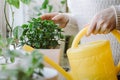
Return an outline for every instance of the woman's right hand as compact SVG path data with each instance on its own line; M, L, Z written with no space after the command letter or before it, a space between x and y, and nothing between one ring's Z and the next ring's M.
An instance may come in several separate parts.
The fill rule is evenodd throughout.
M64 13L48 13L44 14L40 17L44 20L51 20L55 22L57 25L58 23L60 27L63 28L65 27L69 20L68 16Z

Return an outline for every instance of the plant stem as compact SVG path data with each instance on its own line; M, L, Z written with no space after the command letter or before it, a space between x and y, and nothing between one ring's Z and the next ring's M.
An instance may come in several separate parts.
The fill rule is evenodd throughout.
M12 13L12 27L14 27L14 12L11 5L10 4L10 8Z
M5 0L4 9L4 13L7 26L7 28L10 34L9 36L11 37L12 36L12 32L11 34L12 30L12 27L11 27L7 18L6 9L7 4Z

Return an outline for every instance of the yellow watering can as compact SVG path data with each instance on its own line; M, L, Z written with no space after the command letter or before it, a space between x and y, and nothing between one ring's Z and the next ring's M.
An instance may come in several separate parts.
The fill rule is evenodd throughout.
M53 61L46 56L44 56L44 60L54 68L60 72L60 73L64 75L64 77L68 80L117 80L117 75L120 70L120 64L117 65L119 66L114 66L114 62L112 56L112 54L110 46L110 42L107 40L102 40L88 43L80 45L79 47L78 44L81 38L85 35L87 31L87 27L85 28L78 33L73 42L71 47L67 52L68 57L70 64L71 69L70 73L65 72L62 68ZM113 30L112 33L117 39L120 43L120 34L117 30ZM28 51L32 51L34 49L28 46L24 46L23 48Z

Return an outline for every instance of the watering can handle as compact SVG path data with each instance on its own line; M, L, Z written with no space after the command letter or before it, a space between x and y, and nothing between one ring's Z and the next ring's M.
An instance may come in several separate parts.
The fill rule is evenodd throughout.
M55 69L60 73L67 79L65 80L73 80L71 75L68 73L61 67L48 57L44 55L44 61L54 68ZM23 51L24 50L28 52L31 52L35 49L30 46L26 45L24 45L23 47Z
M76 36L73 41L71 48L75 48L78 47L78 44L81 39L87 32L88 27L87 26L81 30ZM113 30L112 33L118 41L120 44L120 32L117 31L119 30Z
M71 48L75 48L78 47L79 42L83 36L87 33L88 26L87 26L81 30L76 36L73 41ZM118 41L120 44L120 32L117 31L119 30L114 30L110 33L112 33ZM120 70L120 61L119 62L116 70L117 74Z

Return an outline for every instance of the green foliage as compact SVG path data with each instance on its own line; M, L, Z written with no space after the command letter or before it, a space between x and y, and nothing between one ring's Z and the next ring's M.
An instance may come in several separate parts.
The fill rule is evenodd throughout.
M62 4L64 5L65 4L67 0L62 0L61 3Z
M0 64L0 80L34 80L33 77L35 73L36 75L41 77L43 76L41 70L42 72L43 67L44 69L43 60L43 56L40 52L36 50L30 53L28 53L24 52L24 53L20 50L15 50L15 49L13 50L9 49L9 46L14 43L13 42L14 39L8 39L2 38L0 35L0 57L3 57L6 61L6 63L2 64ZM10 62L12 63L8 63L8 60L12 61ZM16 63L13 62L17 61L16 62Z
M26 44L31 46L37 49L42 48L44 49L49 48L54 48L59 45L58 41L62 40L64 37L62 34L63 30L62 32L62 29L55 24L54 23L53 21L49 20L42 20L39 18L33 18L32 20L27 23L29 24L24 24L21 26L23 29L23 30L22 34L20 38L20 42L22 45Z
M42 9L46 9L49 2L49 0L44 0L43 4L42 5Z
M20 4L20 1L18 0L6 0L9 4L15 6L17 8L19 8Z
M16 26L13 31L13 35L15 39L20 39L20 37L22 34L23 30L20 26Z
M27 53L23 54L19 52L16 50L11 50L10 49L11 53L15 53L17 55L13 57L15 58L12 58L13 62L16 58L21 58L18 60L20 61L16 63L18 64L12 63L8 64L4 64L4 65L3 69L0 69L0 80L14 80L12 79L17 80L34 80L33 77L35 73L37 76L41 76L41 77L43 76L41 70L42 72L43 66L44 68L43 61L43 55L41 54L37 51L36 50L34 51L30 54ZM0 64L0 66L1 68L3 64ZM10 67L10 65L14 66L15 67ZM11 56L13 55L11 54L10 54ZM4 76L6 77L3 77Z
M40 10L36 10L38 11L38 16L42 14L41 11L42 10L48 11L46 12L48 13L52 12L52 11L54 8L54 6L50 4L50 0L44 0L42 4L42 6L40 6ZM66 0L61 0L60 2L62 5L63 6L66 2ZM61 12L63 11L58 11ZM60 9L60 6L59 7Z
M52 5L48 5L48 12L50 13L52 11L53 7Z
M21 0L21 2L23 2L24 4L28 4L32 1L30 0Z
M46 10L50 13L52 11L53 7L54 6L49 4L49 0L44 0L44 2L43 2L41 7L40 10Z
M30 0L6 0L9 4L15 6L13 7L19 8L20 6L20 2L21 2L25 4L28 4L32 1Z

